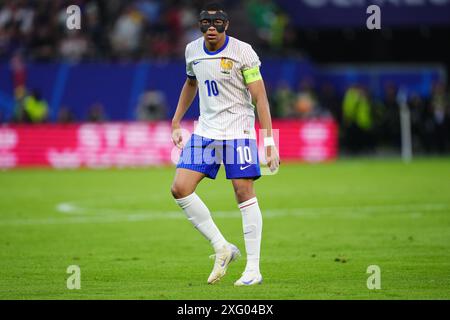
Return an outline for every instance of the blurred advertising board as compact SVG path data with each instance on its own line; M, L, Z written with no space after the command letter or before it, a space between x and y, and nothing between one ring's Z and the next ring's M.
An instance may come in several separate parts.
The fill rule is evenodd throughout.
M171 138L171 127L168 121L148 123L144 122L87 124L74 124L8 125L0 127L0 168L33 167L74 168L85 167L89 168L134 167L168 165L178 162L179 150L172 145ZM331 161L336 159L338 150L337 134L338 130L336 123L332 120L274 120L273 124L276 134L275 139L278 143L282 161L299 161L314 162ZM194 129L194 121L187 121L183 123L184 135L187 140ZM263 159L263 147L260 146L260 159Z

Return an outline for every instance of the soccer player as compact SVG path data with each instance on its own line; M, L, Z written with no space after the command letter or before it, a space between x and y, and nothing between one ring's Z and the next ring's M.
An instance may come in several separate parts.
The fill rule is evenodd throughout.
M184 211L190 221L211 243L215 252L215 263L207 282L213 284L220 280L225 274L229 264L241 255L238 248L226 240L214 222L208 208L195 192L197 185L205 176L214 180L222 162L224 165L227 179L231 179L239 209L242 214L245 245L247 257L246 267L241 277L234 284L238 286L254 285L262 282L259 263L262 228L262 216L255 193L253 182L261 176L254 125L255 115L252 99L255 103L261 127L265 130L264 144L267 163L272 172L276 171L280 163L272 134L272 126L269 105L263 80L259 69L261 64L257 55L250 45L227 35L229 20L227 14L219 3L210 3L204 7L199 16L199 26L203 36L187 45L185 52L187 79L182 89L176 111L172 120L172 137L174 144L182 150L171 189L176 202ZM180 122L196 95L199 90L200 108L200 117L194 132L185 146L181 132Z

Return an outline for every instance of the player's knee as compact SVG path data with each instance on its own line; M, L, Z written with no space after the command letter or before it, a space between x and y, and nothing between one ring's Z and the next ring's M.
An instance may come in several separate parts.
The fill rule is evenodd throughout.
M186 197L192 193L193 191L188 188L185 187L180 185L181 184L174 183L171 187L171 192L174 198L177 199L183 198Z
M180 187L178 185L174 184L171 187L171 192L172 196L176 199L183 197L179 195L182 193L180 192L182 192Z

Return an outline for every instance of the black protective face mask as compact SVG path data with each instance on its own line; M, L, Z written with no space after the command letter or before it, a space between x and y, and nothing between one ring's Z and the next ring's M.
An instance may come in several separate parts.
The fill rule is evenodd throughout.
M212 26L216 29L218 33L223 33L225 30L226 23L228 22L228 17L226 13L221 11L219 11L213 14L211 14L206 11L202 11L200 14L199 19L200 25L200 29L202 33L206 33L208 29ZM219 20L223 22L220 24L216 24L215 21ZM208 24L203 24L204 20L208 21Z

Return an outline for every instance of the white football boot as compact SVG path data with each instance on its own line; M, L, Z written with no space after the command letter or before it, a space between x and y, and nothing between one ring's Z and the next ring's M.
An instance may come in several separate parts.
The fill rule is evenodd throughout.
M241 255L239 249L234 245L229 243L220 250L215 254L210 256L210 258L215 258L215 261L213 269L208 279L208 284L213 284L219 281L226 273L229 264L237 259Z
M239 279L233 284L236 286L249 286L254 285L261 284L263 280L262 276L259 272L255 272L255 271L250 270L248 271L244 271L240 279Z

